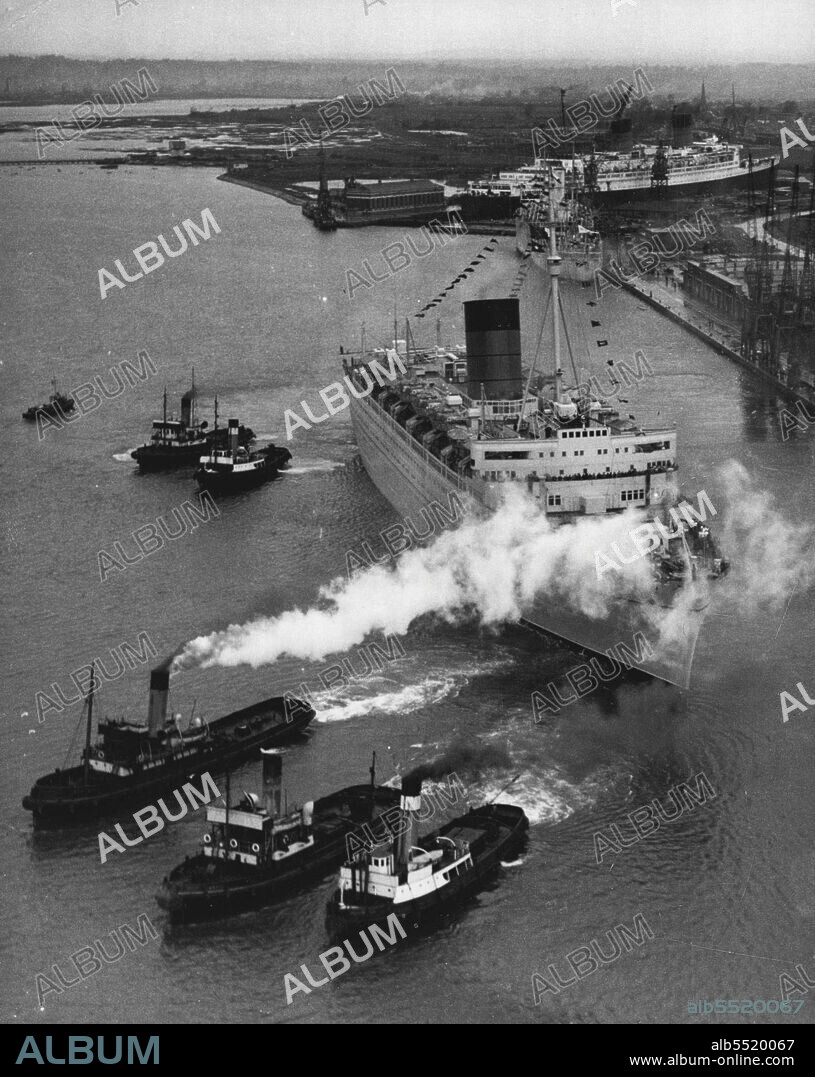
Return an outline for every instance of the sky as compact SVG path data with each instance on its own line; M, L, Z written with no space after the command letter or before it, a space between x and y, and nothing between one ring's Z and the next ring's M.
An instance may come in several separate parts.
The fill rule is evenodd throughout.
M54 53L83 58L133 57L189 59L439 59L532 59L544 64L560 61L618 62L641 58L657 62L811 62L815 53L815 0L0 0L0 50L5 53L36 55Z

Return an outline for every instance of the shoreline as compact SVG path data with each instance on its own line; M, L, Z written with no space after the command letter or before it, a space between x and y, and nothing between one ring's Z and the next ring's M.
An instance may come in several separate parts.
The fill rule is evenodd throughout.
M306 197L299 197L287 189L270 187L254 180L243 179L227 173L223 173L216 178L221 181L252 189L278 198L292 205L304 205L307 201Z

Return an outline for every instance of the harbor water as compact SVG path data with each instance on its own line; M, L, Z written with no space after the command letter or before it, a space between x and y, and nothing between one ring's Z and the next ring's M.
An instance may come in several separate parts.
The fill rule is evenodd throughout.
M371 344L391 339L394 304L401 324L465 268L485 246L485 237L462 234L394 274L380 252L406 235L399 227L318 233L293 205L223 181L209 169L42 167L31 164L4 168L2 407L3 642L1 836L7 899L2 908L3 1018L19 1022L266 1022L400 1022L543 1023L694 1022L687 1005L697 999L781 999L779 977L801 965L815 980L811 770L814 710L782 711L781 693L814 693L812 595L804 582L778 610L713 603L700 637L688 692L645 680L591 693L535 723L531 696L581 659L514 626L500 631L424 618L401 638L403 653L368 673L356 648L344 683L322 687L319 664L286 657L273 665L184 671L171 681L172 710L213 717L307 682L318 714L307 740L284 751L284 783L290 805L365 779L373 750L381 781L446 754L473 803L499 795L525 808L531 824L526 852L446 924L392 947L288 1004L283 978L305 966L320 980L319 955L330 947L324 914L333 879L273 907L201 927L169 928L153 898L164 874L196 849L204 829L203 808L100 864L98 830L134 826L129 814L97 826L36 832L20 801L37 777L80 755L80 702L38 713L36 693L75 695L70 673L145 633L159 659L197 635L316 602L320 587L346 573L348 551L384 550L378 533L399 518L358 465L347 409L293 436L291 470L261 488L218 503L219 514L146 556L135 557L132 533L197 497L190 471L139 475L129 455L160 414L163 387L176 410L194 367L199 410L210 422L216 393L222 422L234 415L264 437L286 445L285 409L324 414L319 391L339 379L338 348L358 346L361 323ZM611 366L642 351L654 372L621 393L620 409L647 423L677 423L681 487L724 507L730 488L722 465L737 460L775 520L815 525L812 428L781 438L783 399L623 290L606 290L597 306L591 288L563 287L582 363L605 384ZM67 392L98 376L114 388L112 369L146 351L156 370L64 428L38 430L19 416L46 395L53 375ZM147 913L159 935L76 985L38 997L36 975L75 977L69 956ZM506 236L440 310L442 343L463 343L462 299L505 295L519 267L514 238ZM132 250L200 215L208 208L220 229L142 278L100 296L98 269L137 271ZM654 935L575 983L566 956L615 930L641 915ZM628 814L702 774L714 793L634 842ZM98 692L97 713L146 717L149 663L137 663ZM523 340L533 350L540 326L545 277L531 267L521 293ZM135 563L101 577L99 553L118 542ZM629 845L598 857L596 836L614 823ZM534 997L532 976L554 965L565 985ZM259 767L249 762L232 780L232 789L258 789ZM349 270L369 280L365 260L381 281L349 291ZM806 994L803 1008L783 1023L810 1021L813 1002Z

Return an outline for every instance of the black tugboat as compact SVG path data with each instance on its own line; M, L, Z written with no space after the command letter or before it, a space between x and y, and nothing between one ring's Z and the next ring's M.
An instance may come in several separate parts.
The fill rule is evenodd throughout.
M528 825L526 814L518 806L493 803L474 808L425 837L416 839L414 815L421 810L421 779L404 778L400 803L401 821L392 831L398 836L369 850L361 850L341 867L338 887L328 904L328 922L332 934L388 919L393 913L409 928L447 911L481 887L488 876L498 869L502 860L516 857L523 846Z
M22 413L23 419L34 422L39 414L58 419L71 412L75 409L75 400L69 395L60 393L57 388L56 377L51 382L53 391L47 402L42 404L32 406Z
M22 803L25 809L33 812L35 824L67 825L135 803L142 807L152 798L206 772L223 773L256 753L259 748L277 745L291 739L312 721L316 713L307 703L276 696L212 721L193 715L186 729L180 729L180 715L168 719L169 670L166 664L151 671L148 715L145 723L106 720L98 722L98 741L91 743L94 690L93 673L86 703L86 742L80 765L54 772L38 779Z
M209 431L207 421L197 421L195 414L195 396L194 375L192 386L181 398L181 419L167 418L167 394L165 389L163 399L163 419L153 421L153 431L150 442L132 451L130 456L138 462L141 471L156 471L179 467L192 466L198 463L202 455L215 446L225 446L227 438L227 430L218 428L217 397L215 404L215 426ZM251 429L240 425L238 429L238 439L241 446L249 445L255 436Z
M289 449L271 444L263 448L251 451L239 444L239 420L229 419L226 448L212 447L208 456L201 457L196 479L201 487L215 494L234 493L255 487L275 477L291 458Z
M236 806L230 806L228 784L224 806L214 805L207 807L208 832L204 834L202 852L179 865L164 880L156 899L174 922L202 921L270 904L306 883L321 880L346 858L346 837L365 824L371 825L385 812L382 827L399 817L399 790L375 786L375 755L369 785L350 786L294 810L281 812L281 756L275 751L263 750L263 798L247 792Z

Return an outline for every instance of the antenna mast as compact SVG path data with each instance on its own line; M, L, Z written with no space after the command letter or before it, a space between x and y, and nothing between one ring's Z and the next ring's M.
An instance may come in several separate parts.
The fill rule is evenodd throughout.
M87 715L86 740L84 758L84 777L86 786L89 780L90 764L90 752L92 721L93 704L95 684L95 663L92 663L91 670L91 675L87 705Z
M553 345L555 369L555 403L559 403L562 390L562 375L560 354L559 297L559 278L561 266L561 259L557 249L555 225L554 202L552 188L553 179L550 165L549 172L549 254L547 261L550 276L553 320Z

